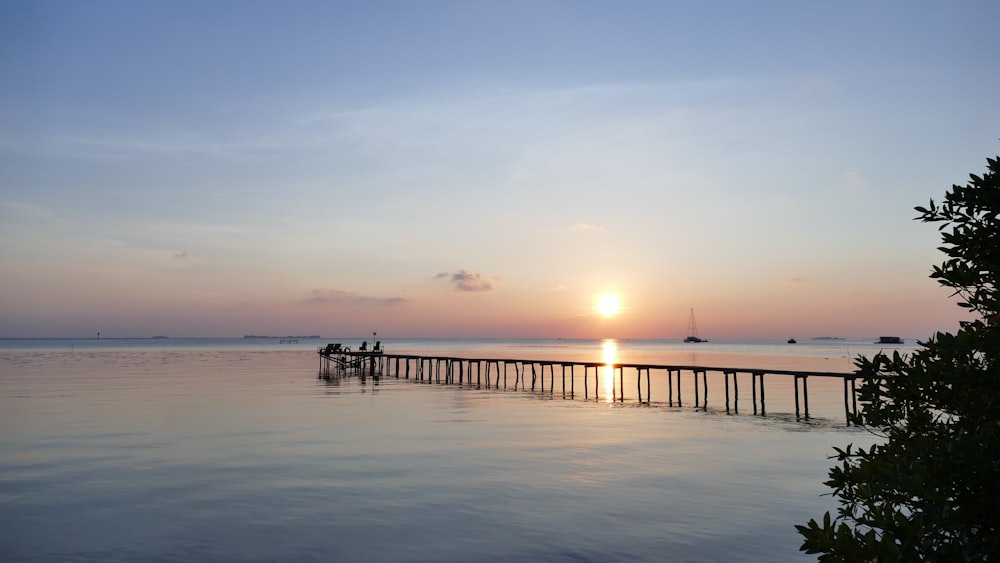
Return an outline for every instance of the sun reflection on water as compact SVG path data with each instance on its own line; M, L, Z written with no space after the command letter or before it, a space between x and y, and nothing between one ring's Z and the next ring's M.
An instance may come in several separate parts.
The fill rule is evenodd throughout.
M613 402L615 399L614 391L615 393L615 371L614 364L617 363L617 354L618 350L617 343L614 339L605 339L602 343L603 361L605 364L602 369L604 384L604 397L606 402Z

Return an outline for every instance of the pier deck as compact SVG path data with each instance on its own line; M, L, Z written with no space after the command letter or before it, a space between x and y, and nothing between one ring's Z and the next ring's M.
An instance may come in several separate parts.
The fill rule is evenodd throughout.
M583 371L582 395L588 399L592 390L595 399L600 393L600 372L612 378L612 399L625 401L624 385L626 371L635 376L638 403L651 404L652 382L653 373L666 374L668 406L684 406L681 390L681 376L686 373L693 377L694 408L708 409L709 374L723 378L725 412L739 413L739 375L750 376L752 413L766 416L765 376L793 377L795 419L809 419L808 378L830 378L842 380L845 418L850 425L850 414L857 414L856 381L860 376L856 373L633 363L618 363L502 358L472 358L452 356L431 356L408 354L387 354L377 344L375 349L354 351L336 344L318 349L320 360L319 378L329 378L352 374L372 378L390 377L435 383L465 385L495 389L508 388L508 377L513 376L513 387L528 389L530 372L530 390L546 392L546 370L548 374L548 392L554 392L556 385L556 367L560 369L561 392L569 398L576 396L577 368ZM589 377L593 370L593 384Z

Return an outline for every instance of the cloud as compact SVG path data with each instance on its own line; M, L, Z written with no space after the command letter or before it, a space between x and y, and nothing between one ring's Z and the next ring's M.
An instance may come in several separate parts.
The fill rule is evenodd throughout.
M851 191L864 191L867 187L867 182L860 174L854 171L847 171L842 175L842 180L844 187Z
M794 276L786 279L785 281L786 285L793 286L804 286L811 285L812 281L808 278L798 276Z
M174 253L173 258L178 259L185 259L189 257L188 253L185 251L181 251L175 254Z
M455 291L470 292L478 292L491 291L493 288L491 279L485 277L479 273L472 273L463 269L453 273L444 272L436 274L432 279L448 279L452 284ZM493 275L492 280L499 280L499 278Z
M355 292L333 289L315 289L310 292L309 302L314 303L327 303L372 306L396 306L408 302L408 299L400 297L393 297L385 298L366 296Z
M837 85L834 80L827 76L823 75L814 74L803 77L792 84L792 91L793 95L804 97L812 97L831 93L835 89Z
M601 226L585 223L579 223L573 225L568 228L569 231L574 232L601 232L605 230L605 228Z

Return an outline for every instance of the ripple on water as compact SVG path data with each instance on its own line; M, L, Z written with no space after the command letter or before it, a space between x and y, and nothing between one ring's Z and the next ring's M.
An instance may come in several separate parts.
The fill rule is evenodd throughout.
M863 442L867 435L838 426L656 406L633 406L589 400L540 399L529 391L480 390L405 381L316 380L314 357L278 351L239 356L217 351L154 352L66 354L2 353L4 391L0 398L0 526L7 538L0 547L1 559L134 561L331 560L400 561L615 560L648 561L677 560L800 561L793 526L830 508L831 499L822 496L831 445Z

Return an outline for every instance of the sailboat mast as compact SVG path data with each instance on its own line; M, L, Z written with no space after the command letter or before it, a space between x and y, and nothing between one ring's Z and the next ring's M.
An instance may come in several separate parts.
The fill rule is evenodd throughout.
M693 307L690 311L689 319L688 336L693 336L697 338L699 336L694 314Z
M684 341L685 342L692 342L696 343L701 342L707 342L700 338L697 327L693 310L691 307L689 319L688 334Z

